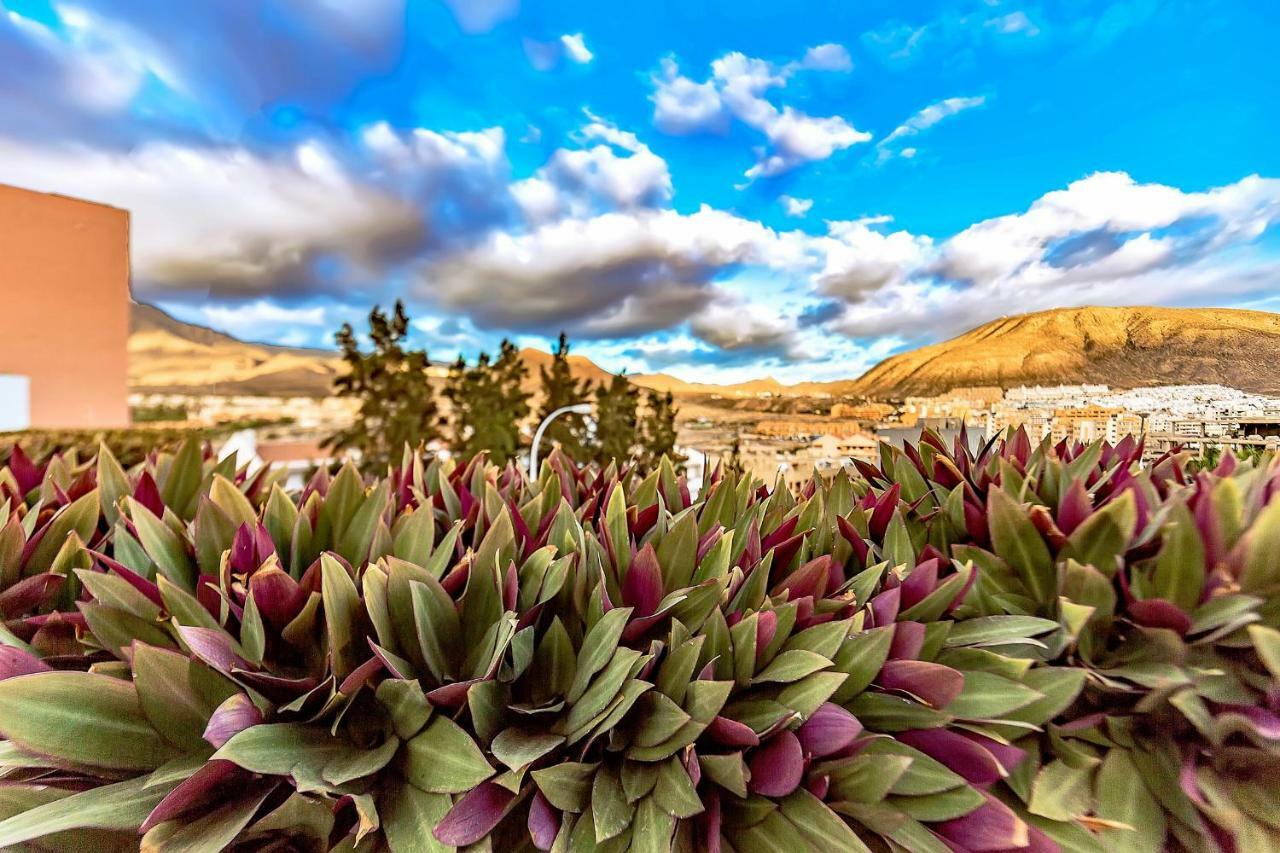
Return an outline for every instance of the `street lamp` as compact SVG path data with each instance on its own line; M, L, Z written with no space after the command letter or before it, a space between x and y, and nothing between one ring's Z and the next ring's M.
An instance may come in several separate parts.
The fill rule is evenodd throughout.
M560 415L568 413L583 415L590 415L593 407L589 404L583 403L562 407L552 412L544 419L535 432L531 446L529 474L530 481L536 480L538 475L538 452L539 444L544 433L551 422Z

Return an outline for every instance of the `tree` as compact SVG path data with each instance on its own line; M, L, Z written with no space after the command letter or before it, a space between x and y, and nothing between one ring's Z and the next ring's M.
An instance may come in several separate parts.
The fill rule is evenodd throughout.
M429 363L426 351L406 348L410 323L401 301L397 300L390 318L376 305L369 314L371 352L362 352L352 326L346 323L334 336L349 371L334 381L336 396L357 399L360 404L356 418L350 427L338 431L326 440L326 445L335 450L354 450L364 463L382 467L399 458L405 444L416 447L438 438L438 407L426 373Z
M745 471L745 465L741 451L741 432L735 431L733 439L731 443L728 456L725 461L725 469L740 474Z
M482 451L488 451L495 462L504 464L518 454L521 443L521 427L530 414L529 393L522 388L528 369L520 359L518 349L505 338L501 343L498 358L492 362L488 353L481 352L474 367L468 367L461 355L452 366L444 394L451 404L453 443L454 449L466 457Z
M620 465L630 461L635 452L637 443L637 416L639 401L639 390L622 374L613 376L609 382L598 385L595 391L597 428L597 459L603 466L615 459Z
M591 394L590 382L586 379L580 382L573 377L568 359L570 349L566 335L562 332L550 366L539 368L543 397L539 415L540 421L562 407L589 402ZM583 461L590 458L590 436L584 416L571 413L567 413L557 418L547 429L544 435L545 439L560 446L563 452L576 461Z
M649 468L656 465L665 454L677 468L682 467L684 459L675 452L677 433L675 423L676 411L672 392L661 393L651 389L646 395L645 404L645 411L640 423L640 439L645 467Z

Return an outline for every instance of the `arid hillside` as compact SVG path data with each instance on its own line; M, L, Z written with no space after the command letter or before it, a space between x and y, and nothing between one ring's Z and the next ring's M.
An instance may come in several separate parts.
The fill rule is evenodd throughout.
M1050 310L998 319L950 340L893 356L874 367L849 386L852 393L879 398L937 394L961 386L1014 386L1026 384L1095 383L1121 388L1154 385L1217 383L1255 393L1280 393L1280 315L1267 312L1208 308L1086 307Z

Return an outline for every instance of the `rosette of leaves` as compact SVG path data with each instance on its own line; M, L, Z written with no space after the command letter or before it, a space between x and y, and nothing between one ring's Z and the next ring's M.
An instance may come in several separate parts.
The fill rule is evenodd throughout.
M884 449L880 466L810 484L798 494L719 474L697 501L668 462L649 472L581 467L554 453L532 484L513 466L432 461L410 454L382 480L367 480L349 465L290 496L272 480L187 451L120 471L70 458L66 476L28 473L16 513L50 524L71 505L67 480L100 497L91 533L61 536L72 597L37 605L76 623L74 654L49 656L33 645L0 687L0 844L65 845L70 838L145 849L663 849L1054 850L1150 843L1212 842L1226 846L1269 837L1248 781L1269 768L1275 695L1274 571L1263 556L1275 536L1274 470L1245 465L1192 478L1176 456L1140 470L1140 446L1034 447L1020 434L972 452L928 435L919 448ZM1210 552L1185 632L1154 601L1170 600L1168 548L1184 564L1190 527ZM1156 804L1113 800L1132 766ZM1147 755L1176 769L1175 797L1142 762ZM1154 740L1175 711L1187 722ZM1109 611L1095 602L1105 586L1117 601ZM1235 829L1237 812L1261 829Z

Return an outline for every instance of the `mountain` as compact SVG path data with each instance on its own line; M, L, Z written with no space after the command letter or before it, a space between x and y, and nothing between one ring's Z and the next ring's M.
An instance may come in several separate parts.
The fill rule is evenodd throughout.
M327 397L335 377L347 369L335 351L288 347L243 341L224 333L178 320L158 308L144 303L133 303L128 347L130 390L146 393L197 393ZM551 353L526 347L519 355L528 368L526 390L537 392L540 386L539 369L552 363ZM569 355L571 375L597 383L609 380L611 374L583 356Z
M1050 310L998 319L952 339L894 356L873 367L849 386L850 393L877 398L940 394L956 387L981 386L1010 387L1027 384L1105 384L1118 388L1158 385L1217 383L1255 393L1280 394L1280 314L1233 309L1133 307L1087 307Z
M343 369L340 358L333 352L246 342L208 328L179 321L156 307L143 303L133 303L128 344L130 389L138 392L236 394L294 396L323 396L328 394L334 377Z
M762 394L789 394L789 387L782 384L772 377L729 385L688 382L664 373L638 374L629 377L634 385L662 392L669 391L676 395L701 394L715 394L725 396L756 396Z
M1127 307L1089 307L1051 310L997 319L953 339L893 356L854 380L784 385L771 377L732 385L688 382L664 373L631 375L635 385L685 396L706 395L749 398L765 394L792 397L821 395L883 398L939 394L956 387L1094 383L1120 388L1148 385L1218 383L1247 391L1280 395L1280 314L1230 309ZM130 341L130 385L134 391L295 396L325 396L344 367L336 352L245 342L223 333L180 321L148 304L134 303ZM611 374L583 356L569 356L573 376L596 383L607 381ZM524 348L519 355L529 368L527 390L538 390L539 368L552 362L550 352Z

